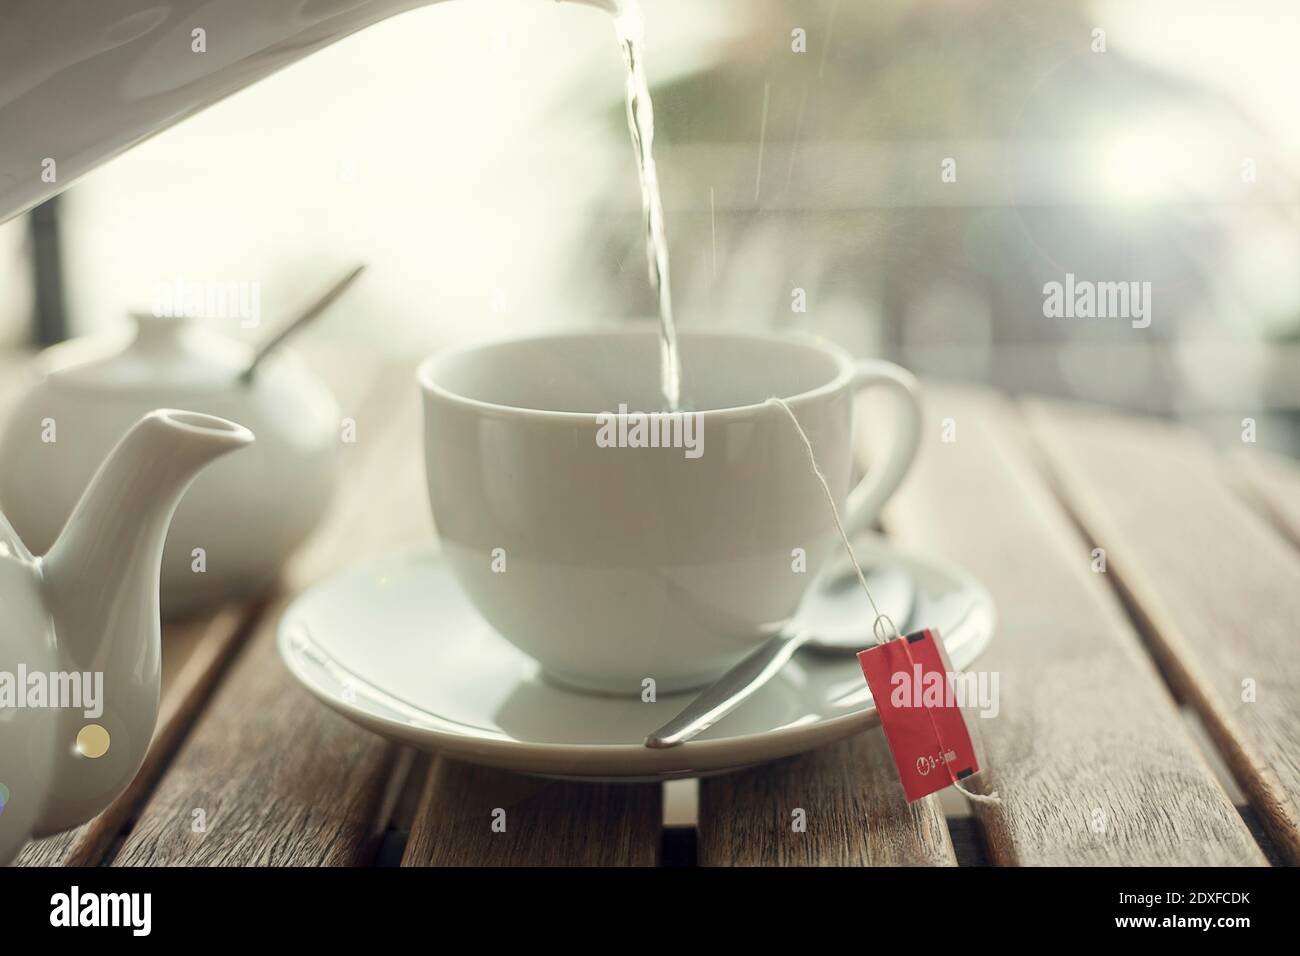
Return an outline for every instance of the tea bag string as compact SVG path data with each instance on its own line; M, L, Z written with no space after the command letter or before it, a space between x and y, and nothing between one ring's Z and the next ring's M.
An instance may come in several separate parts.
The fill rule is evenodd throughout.
M851 562L861 586L869 601L876 616L873 625L873 633L879 646L902 636L892 619L881 613L871 593L864 574L845 529L829 485L817 462L810 439L787 402L779 397L770 397L764 404L779 406L789 418L803 443L811 469L823 489L838 533ZM1001 800L998 793L982 794L968 790L956 776L951 767L945 759L944 764L953 786L973 802L989 805L1001 805ZM946 752L937 724L927 708L927 713L942 751ZM908 644L904 640L903 647L910 664L914 664ZM892 638L885 629L886 624L892 632Z
M809 463L825 494L838 533L855 571L858 580L870 603L875 616L872 629L878 646L885 644L889 640L902 637L901 632L889 616L881 613L867 584L864 573L853 549L827 481L817 463L811 441L792 410L783 399L774 397L767 399L766 404L779 406L790 419L803 443Z

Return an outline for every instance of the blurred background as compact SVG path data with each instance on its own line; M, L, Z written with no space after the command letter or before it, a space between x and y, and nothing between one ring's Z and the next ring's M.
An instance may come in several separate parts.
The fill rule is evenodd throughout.
M1221 444L1239 443L1243 417L1256 417L1260 444L1300 456L1300 24L1295 1L990 2L949 0L644 0L660 167L680 324L807 329L861 354L885 355L932 379L983 382L1186 420ZM12 347L113 328L178 282L255 282L264 326L303 304L358 261L370 268L341 305L308 334L375 351L416 355L457 341L648 317L655 310L644 261L637 180L623 110L623 68L608 19L592 10L543 0L454 0L400 15L326 49L165 132L88 175L54 201L0 227L0 344ZM1044 317L1045 282L1150 282L1152 322ZM231 321L231 334L265 336Z

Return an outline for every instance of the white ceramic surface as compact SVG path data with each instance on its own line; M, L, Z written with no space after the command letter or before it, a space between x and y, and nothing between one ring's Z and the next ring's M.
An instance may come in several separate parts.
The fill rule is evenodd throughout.
M250 384L237 381L253 350L195 320L137 316L134 337L112 335L54 346L38 357L34 384L12 411L0 440L0 506L26 544L36 554L44 553L56 537L97 465L133 422L155 407L184 407L236 421L257 433L259 442L246 453L216 464L197 480L172 520L162 567L162 613L182 613L266 588L292 552L317 525L333 494L338 469L340 412L328 389L288 350L267 358ZM197 572L195 550L201 548L203 563Z
M301 58L378 21L436 0L169 0L165 4L154 0L5 0L0 5L0 124L4 148L0 150L0 223L61 190L94 167L153 134ZM195 28L206 30L207 49L195 52ZM578 0L596 6L608 6L608 0ZM320 103L303 105L304 109L327 107Z
M855 656L800 652L781 674L722 721L678 748L655 750L642 746L643 738L691 699L689 694L658 695L656 702L576 692L545 681L537 664L493 631L467 600L434 545L371 560L322 583L300 597L282 617L278 637L280 653L292 673L320 700L359 724L392 739L467 761L539 775L622 780L665 779L726 771L812 749L869 728L877 721L871 698ZM954 668L967 668L991 640L995 610L989 594L964 571L925 556L901 551L881 539L863 535L854 544L864 565L893 564L911 572L919 588L910 628L933 627L941 632ZM863 620L864 646L870 646L870 619Z
M57 541L45 558L35 557L0 515L0 666L31 706L0 707L0 780L9 795L0 817L0 864L6 863L30 835L43 836L83 823L106 807L136 775L153 734L158 710L161 666L158 582L160 561L169 520L194 476L213 459L252 442L254 436L244 427L215 417L177 410L157 410L146 416L123 437L97 471ZM92 716L63 699L29 700L17 674L102 673L102 714ZM109 732L108 750L93 759L77 750L78 733L90 723Z
M601 413L661 410L657 324L513 340L443 352L424 363L418 375L424 392L426 466L433 517L447 559L473 603L496 629L567 685L606 693L639 694L642 679L653 676L662 692L708 685L781 626L793 612L812 574L795 572L796 549L804 549L807 570L814 573L835 542L832 515L798 433L782 408L762 403L772 395L785 399L807 433L850 533L870 526L912 462L920 430L916 382L908 372L883 360L855 360L837 346L805 336L687 330L679 333L685 410L699 413L702 444L693 458L681 447L601 447ZM897 393L889 452L852 491L854 397L872 385Z

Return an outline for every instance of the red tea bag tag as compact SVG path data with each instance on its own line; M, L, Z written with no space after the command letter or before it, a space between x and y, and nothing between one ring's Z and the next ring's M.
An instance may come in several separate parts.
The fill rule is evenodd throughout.
M908 803L949 786L980 771L966 718L956 701L946 655L936 632L927 628L859 652L858 658L874 700Z

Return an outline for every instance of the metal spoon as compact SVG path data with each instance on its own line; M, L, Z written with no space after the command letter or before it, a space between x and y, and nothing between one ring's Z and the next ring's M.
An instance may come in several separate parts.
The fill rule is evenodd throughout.
M645 738L645 747L666 749L690 740L724 717L776 675L801 647L840 653L860 651L874 644L872 626L876 616L851 567L822 577L804 598L794 618L785 627L700 694L676 716ZM916 587L911 575L899 567L881 567L864 571L869 587L881 612L904 627L916 601Z
M251 381L260 363L272 352L284 343L288 338L328 309L364 271L365 264L357 266L266 342L260 346L250 363L239 376L239 380L245 384Z

